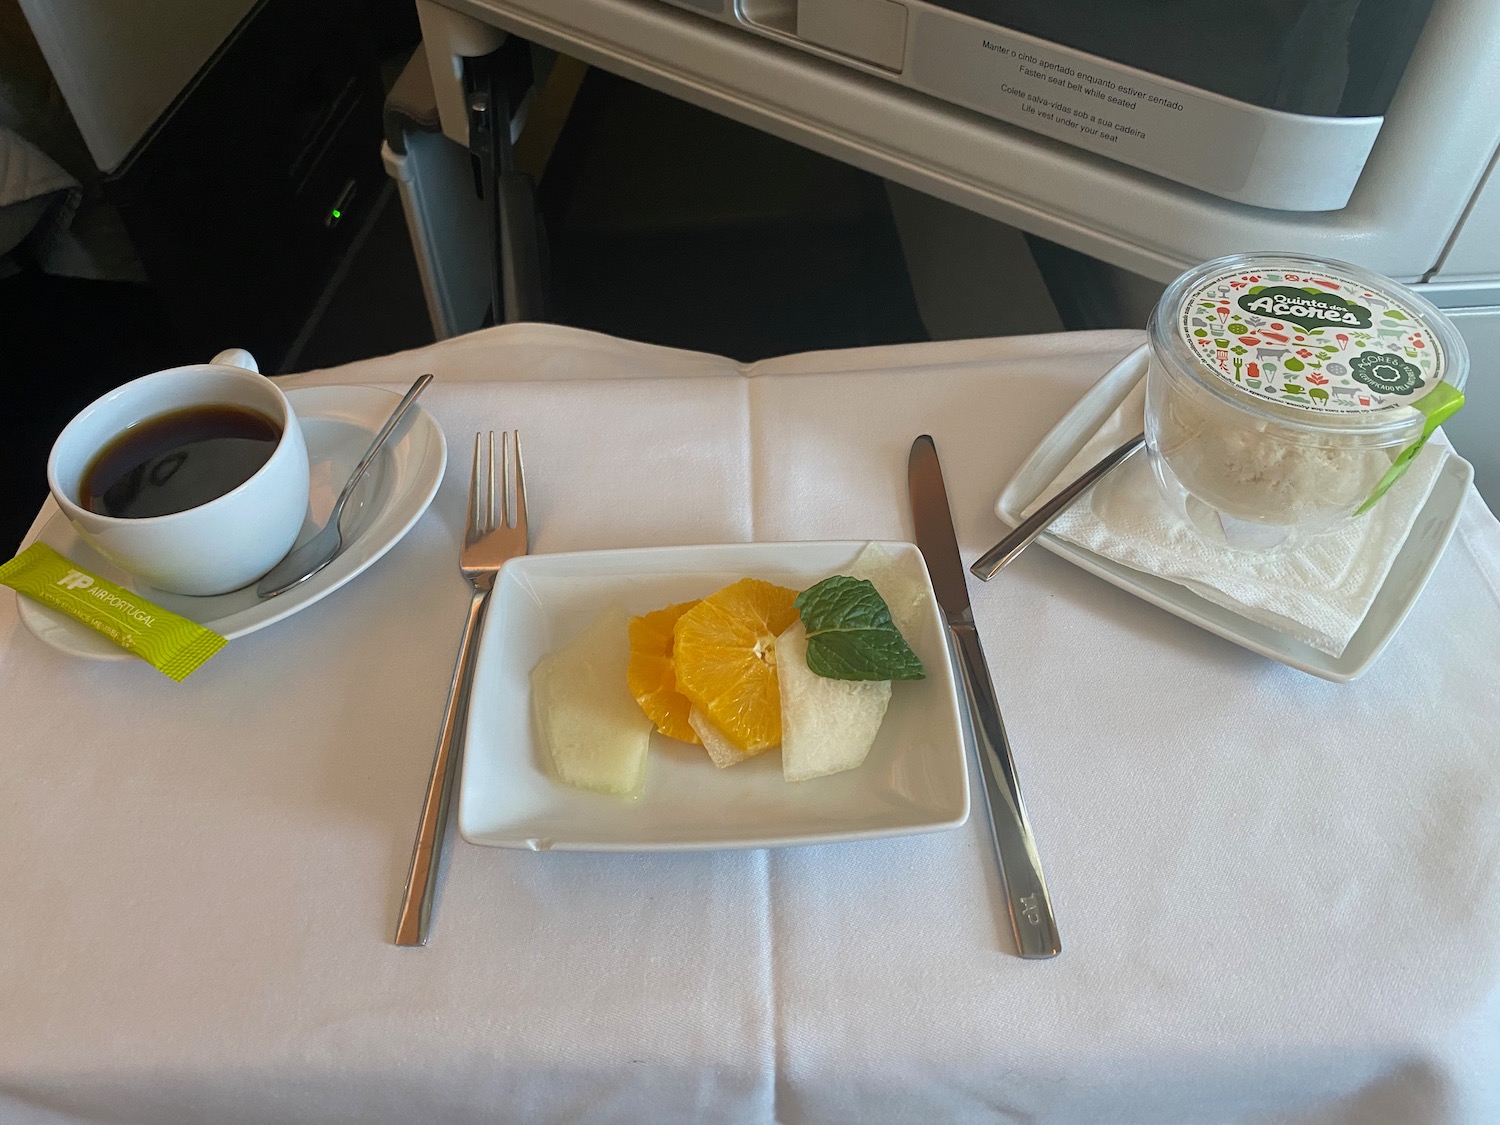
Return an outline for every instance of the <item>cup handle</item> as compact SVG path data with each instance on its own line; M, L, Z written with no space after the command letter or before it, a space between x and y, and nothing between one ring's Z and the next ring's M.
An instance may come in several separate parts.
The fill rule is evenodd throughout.
M210 362L216 365L226 365L242 368L255 373L259 373L259 367L253 355L246 350L239 348L232 348L223 351L214 356Z

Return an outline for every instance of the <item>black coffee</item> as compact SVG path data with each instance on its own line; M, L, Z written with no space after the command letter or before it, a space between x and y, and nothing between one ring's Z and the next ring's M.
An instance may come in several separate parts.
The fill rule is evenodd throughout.
M268 461L281 438L281 428L272 419L245 407L205 404L151 418L128 429L99 452L83 474L80 490L80 506L98 514L122 518L143 518L171 514L204 504L242 485Z

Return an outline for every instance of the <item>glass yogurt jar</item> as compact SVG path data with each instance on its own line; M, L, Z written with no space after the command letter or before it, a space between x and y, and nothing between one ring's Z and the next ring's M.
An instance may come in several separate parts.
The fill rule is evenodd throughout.
M1146 381L1146 437L1154 473L1174 508L1201 536L1233 548L1260 549L1293 544L1367 511L1402 472L1437 425L1462 405L1468 353L1451 321L1428 302L1398 284L1357 266L1280 252L1223 257L1186 273L1166 289L1148 324L1151 354Z

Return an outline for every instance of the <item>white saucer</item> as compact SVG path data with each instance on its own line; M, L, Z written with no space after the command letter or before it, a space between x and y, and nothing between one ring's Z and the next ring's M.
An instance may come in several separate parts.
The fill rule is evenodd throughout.
M1417 600L1454 531L1473 473L1472 465L1451 451L1365 618L1340 656L1333 656L1210 601L1173 581L1137 570L1044 531L1036 543L1101 578L1173 614L1252 651L1321 678L1337 682L1350 682L1368 669L1393 636ZM1024 509L1050 484L1116 409L1145 374L1148 350L1143 347L1124 359L1099 380L1040 443L999 496L995 511L1012 528L1020 523Z
M83 540L50 498L46 503L37 539L89 570L231 640L266 627L323 598L356 577L399 542L430 504L445 471L446 441L435 420L419 406L411 412L403 433L388 443L359 488L344 516L345 544L342 553L320 573L275 598L259 600L253 585L215 597L194 597L158 590L112 565ZM377 387L325 386L287 391L304 433L311 466L309 518L297 543L316 532L378 430L399 401L400 395ZM28 598L16 598L21 621L39 639L60 651L95 661L138 659L83 625Z

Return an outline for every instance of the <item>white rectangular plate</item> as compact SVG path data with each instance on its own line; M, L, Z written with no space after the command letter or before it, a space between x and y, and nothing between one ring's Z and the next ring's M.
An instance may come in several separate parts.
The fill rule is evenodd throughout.
M790 785L782 779L780 756L775 750L721 771L702 750L653 733L643 793L635 798L612 797L566 787L552 778L546 750L536 741L529 676L539 659L568 642L614 604L633 616L709 594L743 577L755 577L801 591L827 576L846 571L866 544L858 542L805 542L656 548L525 556L506 565L497 581L479 643L467 728L459 807L459 832L472 844L545 850L642 851L766 847L873 838L952 828L965 822L969 808L967 769L955 682L943 625L922 556L912 543L881 544L926 589L918 623L906 638L925 665L926 679L896 683L885 721L865 763L851 771Z
M1474 470L1471 465L1451 451L1364 621L1340 656L1332 656L1203 598L1179 584L1131 568L1046 532L1036 542L1093 574L1215 634L1255 652L1321 678L1337 682L1349 682L1368 670L1410 611L1452 535ZM1146 373L1145 347L1125 358L1100 379L1043 440L1000 494L995 510L1012 527L1019 525L1024 510L1076 455Z

